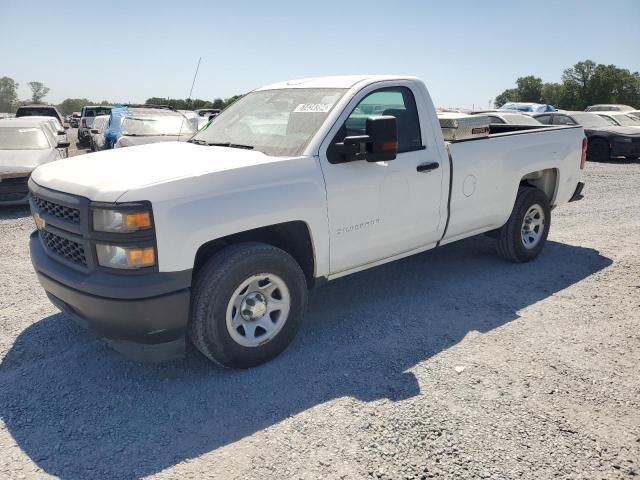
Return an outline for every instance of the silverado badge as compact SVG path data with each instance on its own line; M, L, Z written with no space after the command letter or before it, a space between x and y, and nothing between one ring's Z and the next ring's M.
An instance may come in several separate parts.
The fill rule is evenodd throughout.
M34 221L37 229L40 230L44 230L46 223L44 219L36 212L34 212L33 215Z

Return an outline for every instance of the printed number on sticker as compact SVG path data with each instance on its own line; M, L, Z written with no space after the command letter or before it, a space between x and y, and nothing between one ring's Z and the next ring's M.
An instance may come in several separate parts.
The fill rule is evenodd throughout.
M295 108L294 112L303 113L324 113L329 112L333 104L321 103L317 104L300 104Z

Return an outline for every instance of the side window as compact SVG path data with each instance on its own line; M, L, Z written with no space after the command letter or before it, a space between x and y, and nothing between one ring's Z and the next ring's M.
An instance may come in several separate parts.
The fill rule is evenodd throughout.
M420 149L422 145L419 120L414 95L408 87L391 87L374 91L366 96L354 109L334 139L334 143L340 142L347 136L366 135L366 121L368 117L373 116L390 115L396 118L398 133L399 153Z
M539 115L541 116L536 116L535 119L539 122L543 124L549 125L552 123L552 119L551 115Z
M556 115L555 117L554 124L557 125L576 125L576 123L569 117L565 115Z

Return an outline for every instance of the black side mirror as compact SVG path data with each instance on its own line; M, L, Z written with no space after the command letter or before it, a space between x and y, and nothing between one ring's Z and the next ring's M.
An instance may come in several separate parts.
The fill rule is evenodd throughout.
M57 148L68 148L70 146L70 142L66 142L61 141L57 143Z
M398 147L398 139L396 118L392 116L373 116L366 119L366 135L345 137L343 141L334 145L337 153L341 158L341 162L348 162L362 160L369 162L391 161L396 158Z
M91 129L90 133L91 132L93 134L97 134L99 133L98 129Z

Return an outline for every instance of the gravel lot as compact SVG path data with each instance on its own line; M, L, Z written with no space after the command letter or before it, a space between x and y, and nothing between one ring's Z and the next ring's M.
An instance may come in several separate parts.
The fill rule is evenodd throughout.
M222 371L193 352L184 361L161 365L139 365L122 358L54 309L37 283L29 261L26 241L34 225L25 208L0 210L0 478L128 479L142 477L240 479L291 478L319 479L524 478L629 478L640 475L640 267L640 163L589 163L586 173L586 199L555 210L549 244L539 259L527 265L513 265L497 259L490 239L478 237L333 282L312 293L305 325L291 348L270 364L248 371Z

